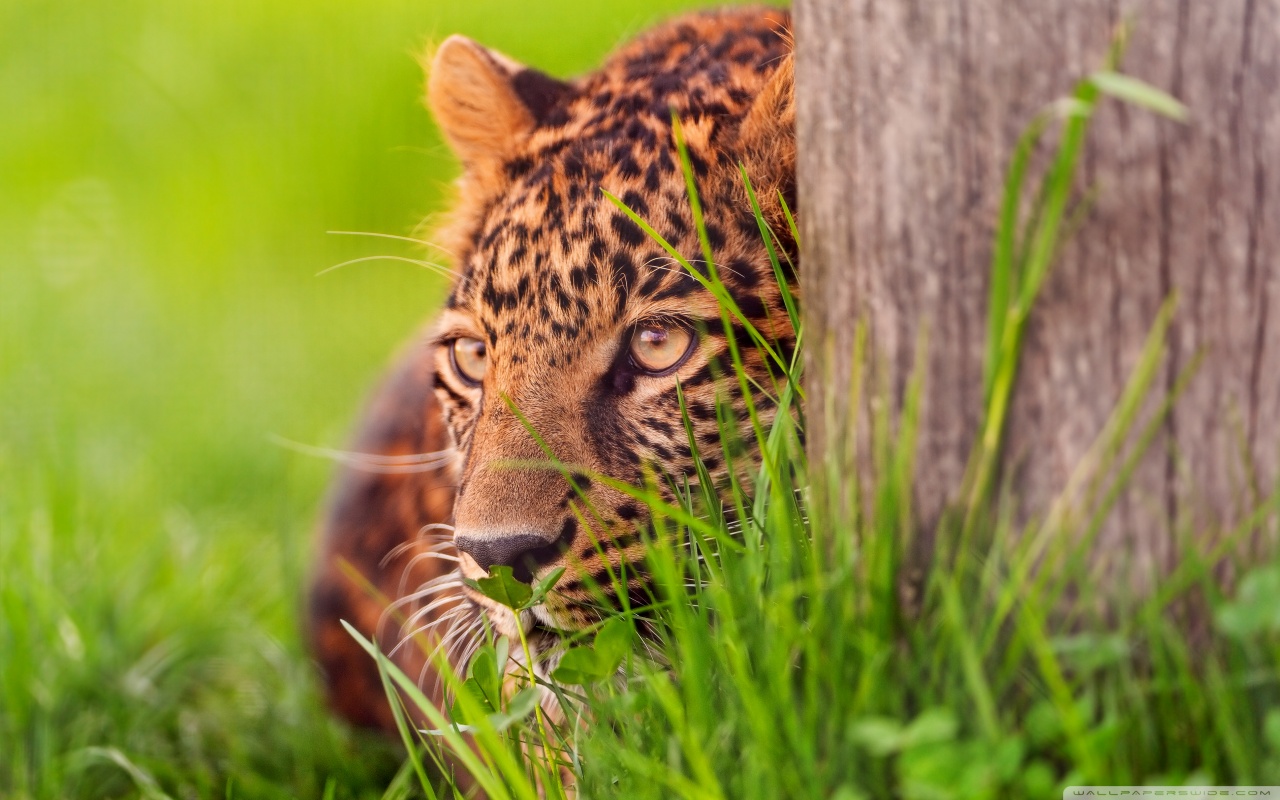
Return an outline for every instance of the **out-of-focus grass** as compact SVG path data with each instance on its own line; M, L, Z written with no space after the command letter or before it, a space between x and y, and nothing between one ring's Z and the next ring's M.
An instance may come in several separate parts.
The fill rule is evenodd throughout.
M686 3L664 0L434 3L404 0L183 4L144 0L95 3L20 0L0 4L0 553L0 796L318 796L330 782L338 797L382 793L399 755L373 741L356 741L322 710L298 632L300 590L310 558L311 528L329 466L279 449L269 435L340 446L362 395L393 348L443 297L442 279L404 264L368 262L314 278L326 266L364 254L418 255L389 240L325 235L335 229L403 234L438 206L455 165L418 102L421 78L413 57L428 39L459 31L560 75L587 69L626 34Z

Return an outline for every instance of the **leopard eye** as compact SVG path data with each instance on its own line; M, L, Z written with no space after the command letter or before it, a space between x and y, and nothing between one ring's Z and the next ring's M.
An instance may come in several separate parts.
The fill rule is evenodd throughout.
M664 322L650 322L639 325L633 332L630 343L630 353L633 361L640 368L654 375L665 375L681 365L692 349L694 338L692 332L688 328L675 324Z
M450 349L453 368L464 381L472 385L479 385L482 381L487 369L487 348L483 341L468 337L460 337L454 340Z

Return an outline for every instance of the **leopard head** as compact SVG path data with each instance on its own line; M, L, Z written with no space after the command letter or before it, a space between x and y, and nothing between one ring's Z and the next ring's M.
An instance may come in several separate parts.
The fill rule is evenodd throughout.
M517 577L530 582L563 565L565 574L540 606L517 617L471 589L465 590L506 636L520 626L544 647L560 631L580 629L599 620L600 598L647 604L642 567L647 508L612 482L640 485L648 475L694 476L698 450L713 481L727 480L716 403L742 414L745 402L729 357L729 338L737 344L752 386L772 388L779 374L737 321L724 319L716 298L607 196L619 198L696 268L707 270L694 223L672 117L678 117L701 202L717 271L742 313L784 354L794 351L795 337L739 169L750 175L787 260L797 259L778 197L794 203L794 115L788 17L782 10L755 10L693 16L658 29L618 51L599 71L571 83L554 79L461 37L450 37L436 51L429 69L427 101L445 137L463 164L456 209L438 237L454 258L456 279L435 332L435 385L458 456L454 538L462 577L480 579L497 565L511 566ZM768 419L770 402L763 391L752 399ZM686 430L680 395L692 428Z

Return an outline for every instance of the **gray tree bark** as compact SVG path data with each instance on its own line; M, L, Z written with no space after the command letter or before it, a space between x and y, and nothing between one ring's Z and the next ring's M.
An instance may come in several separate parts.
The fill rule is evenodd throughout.
M1139 568L1161 571L1179 556L1174 534L1232 526L1275 490L1280 472L1280 0L795 0L798 166L811 457L841 451L850 432L830 421L849 418L847 386L855 320L867 324L871 352L883 357L891 389L900 400L923 326L929 335L914 497L916 524L927 534L956 495L981 419L989 262L1004 174L1016 140L1035 113L1103 64L1117 23L1132 20L1132 38L1121 69L1170 93L1188 105L1191 120L1184 125L1114 101L1103 101L1089 132L1080 185L1096 186L1097 199L1082 226L1065 242L1028 329L1007 432L1003 471L1026 516L1043 513L1107 421L1164 299L1176 292L1178 303L1157 388L1167 390L1198 353L1204 361L1141 463L1096 546L1137 555Z

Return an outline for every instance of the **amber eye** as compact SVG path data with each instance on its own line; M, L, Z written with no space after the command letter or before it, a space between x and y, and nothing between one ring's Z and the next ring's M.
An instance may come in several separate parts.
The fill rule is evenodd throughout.
M679 325L663 322L651 322L642 324L635 329L631 337L630 348L631 357L637 366L651 374L662 375L673 370L681 364L692 350L693 334L688 328Z
M463 380L472 385L480 385L487 369L487 349L485 343L477 339L466 337L461 337L454 340L451 349L451 357L454 369Z

